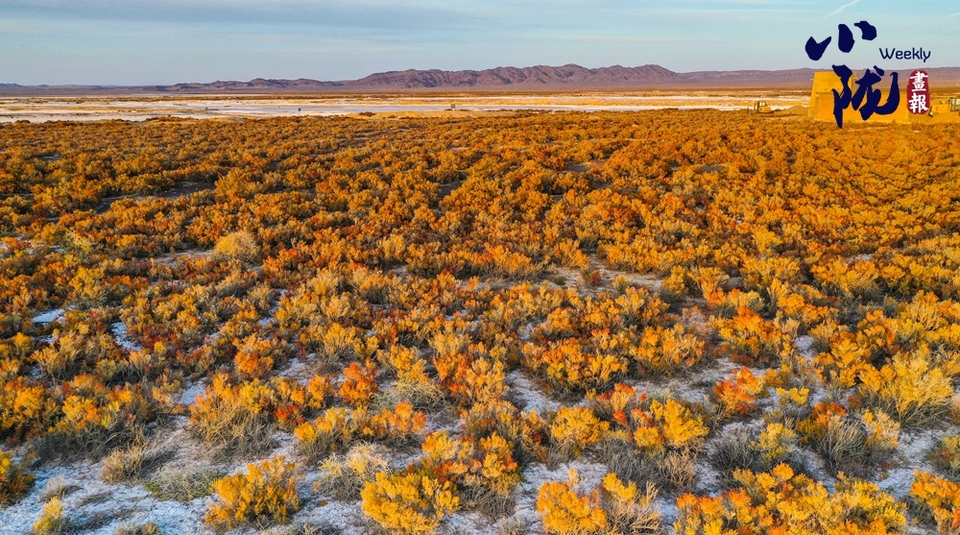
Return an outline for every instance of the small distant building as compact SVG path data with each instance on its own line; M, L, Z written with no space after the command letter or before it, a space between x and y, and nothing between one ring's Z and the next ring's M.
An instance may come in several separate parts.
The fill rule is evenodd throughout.
M960 97L950 97L948 98L932 98L931 110L935 115L943 113L960 112Z

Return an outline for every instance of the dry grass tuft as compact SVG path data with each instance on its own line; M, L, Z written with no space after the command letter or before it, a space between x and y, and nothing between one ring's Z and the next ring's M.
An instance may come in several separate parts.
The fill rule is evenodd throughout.
M171 456L173 452L167 449L151 447L145 444L138 444L128 448L115 450L104 458L104 465L100 476L109 483L116 483L134 480L155 469L165 460Z
M362 443L354 446L344 455L334 454L320 465L321 476L315 485L315 489L338 500L345 501L354 501L359 499L362 488L369 481L373 481L377 472L386 471L389 467L386 457L388 452L382 445Z

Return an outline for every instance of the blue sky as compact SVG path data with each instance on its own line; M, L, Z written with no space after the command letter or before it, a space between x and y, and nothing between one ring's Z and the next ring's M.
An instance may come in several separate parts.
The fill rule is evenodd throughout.
M588 67L655 63L674 71L796 68L811 67L829 68L832 63L902 69L924 67L923 62L880 59L878 47L923 48L932 54L925 66L960 66L960 0L938 0L883 2L876 0L656 0L576 0L525 2L514 0L398 0L0 0L0 82L27 84L163 84L268 78L352 79L387 70L440 68L448 70L575 63ZM834 42L819 62L809 61L802 46L810 35L820 40L832 35ZM858 40L851 54L837 50L837 24L848 23ZM854 23L865 19L878 28L879 36L872 42L862 41Z

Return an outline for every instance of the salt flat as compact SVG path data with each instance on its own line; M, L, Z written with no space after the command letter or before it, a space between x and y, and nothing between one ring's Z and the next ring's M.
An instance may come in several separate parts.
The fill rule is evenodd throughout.
M765 92L759 91L662 93L647 91L638 93L485 95L445 94L433 95L364 95L304 97L236 96L191 96L84 97L0 98L0 122L27 120L33 122L58 121L120 120L140 121L155 117L212 118L349 115L362 113L393 114L409 113L424 114L459 112L486 112L516 110L578 111L635 111L670 108L689 109L708 108L726 110L746 109L762 99L773 109L783 109L807 103L809 96L800 91Z

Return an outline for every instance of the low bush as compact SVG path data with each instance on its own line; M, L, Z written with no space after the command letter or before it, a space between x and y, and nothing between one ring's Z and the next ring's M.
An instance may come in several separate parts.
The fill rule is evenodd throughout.
M742 416L756 409L757 405L757 397L765 392L764 378L753 374L748 368L735 369L732 377L718 381L713 390L714 398L717 404L717 422L733 416Z
M286 522L290 514L294 513L299 509L300 499L297 487L296 468L295 464L287 462L284 457L281 456L246 465L247 473L229 476L216 480L212 486L219 500L211 506L205 520L217 529L232 529L244 523L253 523L260 527L275 522Z
M24 459L19 461L15 461L12 454L4 451L0 451L0 505L8 505L16 502L32 488L35 477L28 469L29 459Z
M747 308L740 308L732 319L717 319L713 321L719 336L724 342L720 349L729 355L732 360L740 364L752 366L761 365L777 365L783 357L794 352L792 341L795 329L786 324L764 320L757 312Z
M191 412L189 427L193 435L213 448L215 453L221 456L235 454L241 456L249 456L258 454L266 450L272 442L269 435L269 401L272 391L258 379L236 386L231 386L226 377L221 375L214 378L213 382L204 395L198 398L190 408Z
M661 525L660 514L654 503L658 493L654 483L648 482L643 492L639 490L636 484L632 482L624 483L614 473L609 473L604 478L601 487L601 499L608 516L611 532L626 535L647 535L659 533Z
M860 374L861 384L856 394L866 406L878 409L897 419L902 424L908 426L922 426L944 421L955 407L953 399L954 391L950 380L940 367L933 363L929 351L919 350L911 354L899 354L894 356L891 362L878 369L872 366L865 367Z
M403 473L399 472L387 473L381 472L376 474L375 480L366 483L361 491L362 507L363 512L381 527L395 533L408 534L421 534L435 532L444 516L456 511L459 507L459 498L456 494L454 485L448 481L442 481L427 474L416 472Z
M610 424L598 419L589 408L581 407L571 407L561 406L558 410L551 423L550 429L552 441L556 448L556 453L562 458L579 455L586 448L602 441L610 430Z
M840 477L832 494L821 484L801 474L796 474L788 465L780 464L768 472L757 473L747 470L735 471L736 488L716 496L698 496L687 494L677 498L678 517L673 527L678 535L786 533L841 535L861 534L865 535L902 533L906 528L905 505L871 483Z
M791 429L778 422L770 423L762 430L756 430L741 428L728 432L723 432L723 436L716 444L710 456L710 461L720 474L726 484L735 484L734 474L738 470L745 469L755 472L767 472L779 464L785 463L796 469L802 467L802 462L798 455L796 433Z
M935 467L950 477L954 479L960 478L960 436L957 435L941 436L931 451L929 452L928 457Z
M365 484L374 480L377 473L386 471L389 467L386 455L387 451L383 446L365 443L358 443L343 455L335 453L319 465L320 476L315 486L317 490L338 500L357 500Z
M103 461L103 468L100 476L109 483L116 483L136 479L146 472L155 468L164 458L169 456L170 451L158 448L152 448L145 444L138 444L127 448L115 450L106 456Z
M214 249L214 253L216 257L228 260L237 260L243 262L251 262L257 259L259 255L259 247L254 236L250 232L244 231L238 231L226 235L219 239L216 244Z
M122 524L115 530L114 535L164 535L160 527L155 522L147 522L149 523L133 525Z
M187 503L197 498L208 496L213 493L213 483L225 475L221 472L214 470L181 470L164 468L158 474L147 482L145 486L153 496L160 500L174 500Z
M427 425L426 413L415 411L410 403L402 402L391 408L384 408L375 414L363 409L350 410L339 407L329 409L312 422L305 422L294 429L294 433L298 440L297 450L310 461L316 461L332 452L345 448L357 440L380 440L395 444L403 444L413 442L421 437Z
M803 437L802 442L824 456L829 466L836 472L842 471L861 474L868 472L872 466L888 458L899 443L900 425L884 413L879 411L873 412L868 410L856 415L849 415L844 407L835 403L821 403L815 406L810 416L797 424L797 429Z
M63 535L67 533L69 529L69 520L65 517L62 503L59 498L55 497L44 504L39 516L32 526L31 535Z
M941 535L955 535L960 533L960 486L956 483L940 478L932 474L920 471L915 471L913 484L911 486L911 493L922 512L934 520Z
M671 375L694 366L700 362L704 354L704 342L695 335L686 331L682 325L678 324L669 329L658 326L648 327L644 329L638 344L628 349L629 353L641 375Z
M600 494L596 491L586 494L578 493L576 489L579 483L578 475L575 470L571 470L567 482L547 482L540 487L536 504L536 508L541 517L544 529L547 533L559 535L580 535L608 533L608 521L606 512L600 505Z

